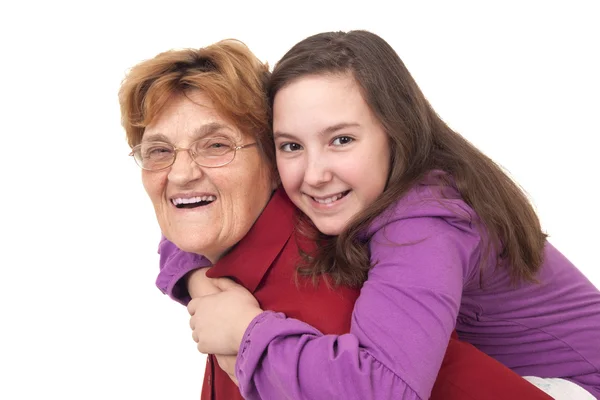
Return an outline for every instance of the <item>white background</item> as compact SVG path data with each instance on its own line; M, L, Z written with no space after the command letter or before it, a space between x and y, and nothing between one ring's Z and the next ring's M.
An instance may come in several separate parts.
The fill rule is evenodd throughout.
M1 274L0 399L198 399L205 359L197 353L189 331L186 309L161 294L153 285L159 265L156 251L159 232L153 211L140 182L140 172L130 157L119 119L117 92L126 69L169 48L199 47L230 36L245 41L258 56L273 65L289 47L310 34L328 30L369 29L385 37L399 53L440 116L508 170L532 197L552 242L600 287L597 178L600 103L599 16L597 1L446 2L390 2L367 1L354 6L347 2L232 2L199 0L191 2L120 1L111 6L100 2L2 2L0 9L0 132L3 142L0 160Z

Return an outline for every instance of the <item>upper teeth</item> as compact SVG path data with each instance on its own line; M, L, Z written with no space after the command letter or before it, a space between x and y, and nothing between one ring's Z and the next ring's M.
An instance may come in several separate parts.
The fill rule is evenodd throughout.
M314 197L312 198L317 202L323 204L328 204L333 202L343 197L343 193L339 193L339 194L327 198L321 199Z
M200 196L189 198L178 198L172 199L173 204L175 205L184 204L188 204L200 202L211 202L215 200L216 200L216 196L210 195L206 195L208 196Z

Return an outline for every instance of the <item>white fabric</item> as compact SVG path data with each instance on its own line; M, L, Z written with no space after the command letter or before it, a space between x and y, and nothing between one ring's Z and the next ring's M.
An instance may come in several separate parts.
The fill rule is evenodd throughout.
M560 400L597 400L589 392L571 381L559 378L543 378L532 376L524 376L523 378L536 386L555 399Z

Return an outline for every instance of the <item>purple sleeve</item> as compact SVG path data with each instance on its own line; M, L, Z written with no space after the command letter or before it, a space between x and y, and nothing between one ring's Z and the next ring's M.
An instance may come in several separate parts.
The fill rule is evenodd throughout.
M184 277L188 273L197 269L210 266L211 264L207 259L202 256L197 254L184 252L162 235L158 251L160 255L160 270L156 281L156 285L162 292L181 304L186 305L191 299L187 289Z
M371 243L372 261L376 263L371 270L353 310L350 334L341 335L324 335L307 324L279 313L265 312L258 316L246 330L237 359L236 372L242 394L248 399L269 398L314 399L348 398L371 399L427 399L430 395L456 321L462 295L463 277L469 270L479 251L479 238L471 233L452 226L441 218L415 218L392 222L376 233Z

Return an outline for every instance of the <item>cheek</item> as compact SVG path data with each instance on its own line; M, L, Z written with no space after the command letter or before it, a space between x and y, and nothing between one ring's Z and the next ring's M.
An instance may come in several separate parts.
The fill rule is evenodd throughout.
M216 169L212 177L212 182L218 189L222 196L235 198L234 205L239 204L247 204L249 198L251 199L264 197L263 193L270 193L271 187L270 173L267 166L258 158L251 158L246 163L241 163L231 170L222 169Z
M286 190L291 189L298 187L302 184L303 175L302 168L299 162L292 160L278 160L277 165L279 174L282 184Z
M382 194L385 189L386 184L389 172L389 164L383 156L380 162L374 165L370 175L363 177L363 181L365 185L369 188L367 195L369 203L373 202Z
M370 182L370 185L374 188L381 188L383 192L383 187L387 181L390 168L390 150L386 140L383 139L379 142L374 143L358 158L363 160L362 162L356 163L352 167L348 166L349 168L353 168L356 175L362 177L363 182Z
M148 195L153 202L157 201L161 194L164 188L165 184L165 177L161 174L155 173L157 172L152 173L148 171L142 171L142 182L145 189Z
M380 177L382 188L383 186L382 191L384 189L390 174L391 166L391 159L390 161L391 155L389 149L386 149L386 150L382 152L382 156L380 160Z

